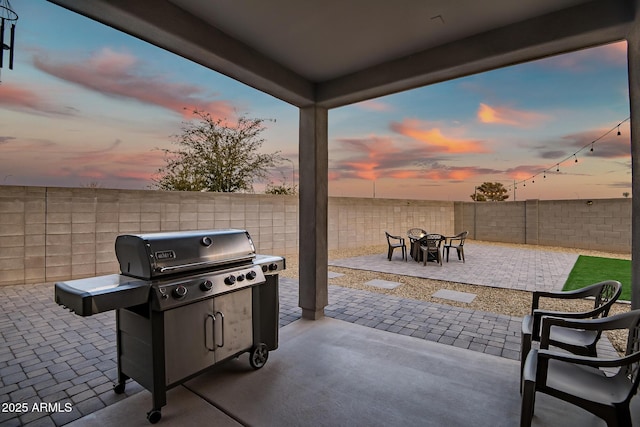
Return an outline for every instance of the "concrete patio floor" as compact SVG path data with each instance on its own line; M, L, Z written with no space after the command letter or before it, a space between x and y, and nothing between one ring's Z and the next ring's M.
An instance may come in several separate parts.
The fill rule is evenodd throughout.
M281 347L273 353L264 368L254 371L249 365L246 355L225 363L171 391L159 425L167 426L201 425L238 426L466 426L509 427L519 425L520 397L518 390L518 362L503 358L369 328L338 320L326 318L319 321L298 320L281 329ZM102 427L106 425L147 426L145 414L151 407L150 393L144 391L71 423L71 427ZM601 426L605 424L584 411L543 395L538 395L534 426ZM640 406L637 398L634 407L634 424L640 423Z

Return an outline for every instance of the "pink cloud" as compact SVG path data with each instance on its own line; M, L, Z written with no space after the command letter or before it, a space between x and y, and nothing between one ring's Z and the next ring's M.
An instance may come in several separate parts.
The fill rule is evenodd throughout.
M4 143L0 144L0 156L4 161L5 173L28 180L32 185L66 185L76 186L96 182L102 186L115 185L119 188L145 188L150 184L159 167L163 165L164 154L160 150L147 151L126 145L117 140L100 148L90 149L89 141L82 149L76 149L46 140L2 137ZM26 172L24 164L29 166ZM25 157L25 152L30 155Z
M42 153L51 150L55 150L59 147L57 144L49 140L29 139L24 139L13 137L0 137L0 151L5 155L13 153L23 154L27 152Z
M13 110L52 114L68 114L69 111L52 106L50 102L38 93L30 89L14 84L6 82L0 85L0 105Z
M73 165L78 165L78 169L82 168L105 172L105 174L112 174L116 171L126 171L130 175L146 169L154 173L158 168L164 164L164 153L158 150L148 151L128 151L118 150L119 141L105 149L80 152L65 156L62 160L64 164Z
M355 105L364 110L378 112L388 112L393 110L391 105L378 100L366 100Z
M431 152L452 153L483 153L488 151L479 140L454 138L454 137L445 136L439 128L435 127L431 127L428 123L415 119L405 119L401 122L391 122L390 127L393 131L425 144Z
M105 95L119 98L136 100L142 103L158 106L176 112L186 118L190 118L192 110L196 109L208 112L215 118L227 119L235 116L234 107L230 101L223 100L213 101L207 101L203 98L210 96L201 88L194 85L168 82L156 75L146 75L141 72L138 59L129 54L116 52L106 47L84 62L55 62L44 56L34 56L34 63L35 67L47 73L64 80Z
M462 167L452 168L447 167L438 169L393 171L386 175L391 178L402 179L423 179L437 181L463 181L482 174L475 167Z
M150 185L152 178L156 175L158 167L163 164L163 155L160 151L144 152L119 152L113 148L102 150L95 150L67 155L63 155L58 162L66 167L44 171L48 176L63 177L68 181L77 181L76 185L83 184L88 180L100 183L125 180L140 183L139 187Z
M343 152L349 155L344 159L333 161L329 179L333 181L348 178L356 178L370 180L374 180L382 178L448 180L463 180L469 177L483 174L500 173L492 169L469 167L450 167L439 162L442 158L434 157L443 149L438 146L434 147L417 140L410 140L398 139L373 135L365 138L338 139L340 150L332 150L333 153Z
M483 103L481 103L479 107L477 115L478 119L481 123L511 125L509 126L527 127L539 124L542 121L547 118L544 114L533 112L513 109L508 107L498 106L493 107Z
M364 139L345 139L339 140L344 151L354 153L351 157L338 162L341 170L350 170L353 175L360 178L373 180L378 178L380 174L379 170L405 166L410 159L405 157L402 152L392 139L383 137L372 136Z
M539 61L543 66L554 68L567 69L579 71L590 68L589 64L596 62L600 65L605 64L609 64L618 66L627 64L627 45L626 41L617 42L592 48L586 49L552 57Z
M545 166L539 165L520 165L510 168L503 172L512 179L517 180L522 180L529 179L536 175L540 174L545 170ZM539 177L544 180L543 175ZM547 169L551 174L551 170Z

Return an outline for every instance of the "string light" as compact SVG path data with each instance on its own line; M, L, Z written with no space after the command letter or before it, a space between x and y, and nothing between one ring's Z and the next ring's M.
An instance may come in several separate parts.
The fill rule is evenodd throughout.
M560 171L559 165L567 161L572 157L574 158L574 163L578 163L577 155L588 147L590 152L594 152L594 144L612 132L617 129L617 135L620 136L621 135L620 126L631 119L628 117L622 121L594 140L588 143L556 164L556 172L559 173ZM529 178L519 182L515 182L510 186L506 187L509 191L511 186L515 190L517 184L522 183L522 186L525 187L527 181L531 181L531 183L535 183L535 177L542 173L544 178L546 178L546 171L549 169L544 169L543 171L535 174Z

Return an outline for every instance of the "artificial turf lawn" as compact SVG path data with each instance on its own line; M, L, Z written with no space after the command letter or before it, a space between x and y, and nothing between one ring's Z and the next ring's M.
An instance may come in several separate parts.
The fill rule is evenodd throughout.
M630 301L631 295L631 261L629 260L606 258L580 255L566 281L563 290L572 290L581 288L591 284L606 280L618 280L622 285L622 292L619 300L623 300Z

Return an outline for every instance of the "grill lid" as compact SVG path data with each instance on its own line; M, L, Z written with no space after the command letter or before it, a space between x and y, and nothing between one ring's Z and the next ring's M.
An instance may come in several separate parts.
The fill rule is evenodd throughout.
M198 270L236 263L250 262L255 256L255 247L249 234L246 230L228 229L222 230L210 230L188 231L156 233L118 236L115 243L115 250L122 274L143 279L152 279L180 273L184 274Z

